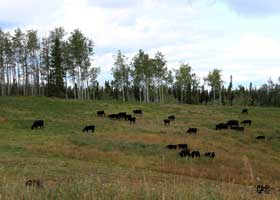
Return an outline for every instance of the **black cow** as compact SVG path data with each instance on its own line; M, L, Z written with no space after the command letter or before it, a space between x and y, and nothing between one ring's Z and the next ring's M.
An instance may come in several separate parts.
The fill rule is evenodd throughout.
M244 127L234 126L232 126L231 129L234 130L243 132L245 129Z
M250 127L252 122L251 120L243 120L241 123L241 124L246 125L248 124Z
M170 144L168 145L164 148L171 149L174 150L172 149L177 149L177 145L174 145Z
M179 144L177 145L179 149L187 149L188 148L188 144Z
M228 129L228 124L222 123L220 123L216 125L216 130Z
M138 115L142 115L142 110L133 110L133 114Z
M265 136L257 136L256 139L265 139Z
M119 114L118 112L118 117L119 121L121 119L126 119L126 112L121 112Z
M97 111L97 116L100 117L104 117L105 115L105 111L104 110L102 111Z
M190 157L191 153L190 155L190 150L186 148L186 149L181 150L181 152L179 152L179 156L182 157L188 157L186 156Z
M205 157L210 157L212 152L205 152Z
M238 120L229 120L227 123L228 126L230 127L237 126L238 128L239 124Z
M33 130L34 128L38 129L36 128L44 128L44 121L42 120L38 120L34 121L34 122L31 128Z
M134 117L132 117L128 119L130 122L130 124L133 123L135 124L136 120L136 118Z
M196 134L198 130L197 128L196 128L189 128L187 131L187 133L193 134L191 133Z
M85 131L87 132L90 131L94 132L95 128L95 125L91 125L89 126L85 126L85 127L82 132L86 132Z
M130 120L128 119L132 118L132 115L128 114L130 115L126 115L125 120Z
M191 155L192 158L196 157L200 157L200 152L198 151L192 151L190 155Z
M37 179L30 179L32 180L27 180L25 183L26 187L32 187L43 188L43 185L41 180Z
M112 119L110 120L117 119L118 119L118 114L112 114L108 115L108 118Z
M166 124L170 125L170 120L168 119L164 119L163 121L165 126L166 125L168 125Z
M214 158L215 156L215 152L206 152L205 155L205 157Z
M248 109L242 109L242 112L240 113L244 114L248 114Z
M174 115L170 115L169 117L168 115L168 119L172 121L175 121L175 116Z

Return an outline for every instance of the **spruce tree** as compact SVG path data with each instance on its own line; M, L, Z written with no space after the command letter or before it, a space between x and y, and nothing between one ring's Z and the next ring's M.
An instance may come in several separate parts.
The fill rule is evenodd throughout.
M51 48L51 53L50 64L51 72L50 77L51 81L50 81L53 87L51 90L50 96L63 97L65 96L64 80L65 72L63 68L63 60L62 56L61 43L59 38L57 36L54 40L54 42Z

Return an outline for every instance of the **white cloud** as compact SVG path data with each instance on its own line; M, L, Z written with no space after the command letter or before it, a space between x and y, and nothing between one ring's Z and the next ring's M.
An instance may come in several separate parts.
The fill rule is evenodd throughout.
M247 16L251 16L249 15L258 16L271 15L277 13L279 13L280 9L280 1L278 0L245 0L247 1L241 0L221 0L225 3L232 9L238 13Z
M50 0L46 1L30 0L23 0L25 1L17 0L0 0L0 19L3 21L7 21L15 23L23 24L44 23L54 19L56 10L57 10L63 6L63 0Z
M140 48L152 54L159 50L167 57L169 69L177 68L180 61L189 63L200 76L204 76L215 67L223 70L226 82L231 73L236 81L243 82L266 80L270 77L275 77L280 75L278 64L280 60L278 55L280 48L279 36L273 35L274 29L272 24L269 28L267 21L241 18L233 14L217 1L213 5L214 0L191 1L146 0L142 1L138 0L133 1L123 0L119 1L107 0L50 0L46 1L30 0L21 1L17 0L0 0L0 17L1 21L17 22L20 27L25 29L30 28L38 29L41 35L46 35L53 27L62 26L69 32L76 28L81 29L86 35L94 40L96 47L96 53L93 64L102 68L100 80L104 80L112 77L110 71L113 64L113 56L119 48L131 58ZM266 26L264 30L258 27ZM274 18L269 18L272 23Z

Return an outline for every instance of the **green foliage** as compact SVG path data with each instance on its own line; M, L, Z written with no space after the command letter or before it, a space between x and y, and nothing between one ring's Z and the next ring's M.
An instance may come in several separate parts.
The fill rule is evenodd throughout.
M59 38L57 36L55 39L54 37L54 42L51 48L50 61L50 71L49 84L51 85L51 89L49 92L49 96L62 97L66 96L65 95L64 78L66 73L63 68L63 60L62 56L61 43Z

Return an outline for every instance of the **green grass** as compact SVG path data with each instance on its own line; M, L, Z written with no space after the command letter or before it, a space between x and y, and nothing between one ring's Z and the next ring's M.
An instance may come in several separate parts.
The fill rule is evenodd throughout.
M280 108L249 107L249 115L241 115L241 107L228 107L168 104L169 105L127 103L112 101L80 101L33 97L0 97L0 171L2 179L0 179L0 199L49 199L243 199L252 199L257 198L255 188L257 184L268 184L272 187L280 187L280 140L275 138L280 136ZM197 159L181 159L178 155L178 150L173 151L163 148L168 144L178 143L187 143L192 150L198 150L202 153L208 151L215 151L217 157L212 160L203 158ZM96 117L96 110L105 110L106 114L115 113L120 111L131 113L133 109L142 109L144 113L143 118L138 119L134 125L124 121L117 121ZM254 122L251 127L246 127L245 134L229 130L215 131L215 124L226 121L232 119L250 119ZM24 184L27 179L38 178L44 181L44 189L27 189ZM37 119L45 120L45 129L31 130L32 122ZM169 126L164 126L162 120L172 114L176 115L176 121ZM96 125L96 130L94 134L82 132L83 126L92 124ZM199 131L197 135L186 135L185 130L189 127L198 127ZM265 135L273 138L269 140L261 141L255 141L256 135ZM276 199L279 192L273 191L270 195L261 198Z

